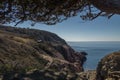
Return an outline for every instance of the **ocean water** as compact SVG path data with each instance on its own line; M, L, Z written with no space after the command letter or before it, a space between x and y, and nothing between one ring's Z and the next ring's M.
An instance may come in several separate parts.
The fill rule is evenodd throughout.
M108 54L113 53L111 52L119 51L120 49L120 42L68 42L68 43L74 50L79 51L83 51L87 52L88 56L87 54L87 60L84 65L84 69L87 70L92 70L96 69L96 68L98 64L98 63L101 59L102 58Z

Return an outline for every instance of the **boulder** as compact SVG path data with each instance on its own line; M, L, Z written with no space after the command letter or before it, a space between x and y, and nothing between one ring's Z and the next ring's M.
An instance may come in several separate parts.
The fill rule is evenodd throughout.
M116 52L114 52L110 54L109 54L102 59L99 63L97 69L97 74L96 79L99 80L119 80L120 78L120 51Z

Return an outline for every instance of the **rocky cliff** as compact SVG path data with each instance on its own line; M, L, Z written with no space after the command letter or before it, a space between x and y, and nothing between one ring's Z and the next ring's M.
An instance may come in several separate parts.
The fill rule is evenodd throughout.
M75 75L71 75L74 76L76 75L74 73L83 71L83 63L84 63L86 59L85 55L79 52L75 52L65 41L56 35L56 34L45 31L32 29L27 29L10 27L0 26L0 73L3 79L4 80L10 80L15 78L20 78L15 80L17 80L25 78L25 76L29 77L30 79L28 80L58 80L59 77L60 79L63 77L64 80L67 80L67 78L74 78L72 77L67 76L73 74ZM32 76L36 75L35 74L40 76L38 77L42 79L35 79L31 78ZM48 74L46 77L44 76L47 74ZM39 75L42 73L42 76ZM62 73L63 75L61 78ZM23 76L24 74L24 78ZM29 76L31 75L31 77ZM36 74L37 73L39 74ZM50 73L52 74L49 74ZM16 76L17 74L17 77Z

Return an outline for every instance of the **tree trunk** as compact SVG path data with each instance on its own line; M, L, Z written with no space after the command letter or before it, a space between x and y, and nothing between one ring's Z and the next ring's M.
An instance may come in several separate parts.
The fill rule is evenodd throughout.
M109 13L120 14L120 0L89 0L91 3L92 4L97 8L102 11L105 12Z

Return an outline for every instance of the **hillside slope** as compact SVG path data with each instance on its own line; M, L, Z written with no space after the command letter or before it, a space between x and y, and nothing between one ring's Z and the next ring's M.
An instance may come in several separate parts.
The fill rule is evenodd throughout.
M57 80L58 76L61 78L60 76L61 74L59 73L64 72L66 72L64 79L65 80L67 79L67 75L69 74L83 71L83 63L84 63L86 59L85 55L79 52L75 52L65 41L56 35L56 34L45 31L32 29L27 29L10 27L0 26L0 72L3 76L3 80L10 80L14 77L16 73L25 73L31 71L37 70L41 70L45 72L46 72L47 69L47 72L52 71L52 73L58 72L59 74L59 75L52 75L52 80ZM33 79L35 80L39 80L39 79ZM47 77L44 77L43 79L45 78ZM49 78L48 80L50 80ZM43 80L41 79L40 80ZM48 79L45 79L46 80Z

